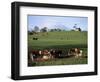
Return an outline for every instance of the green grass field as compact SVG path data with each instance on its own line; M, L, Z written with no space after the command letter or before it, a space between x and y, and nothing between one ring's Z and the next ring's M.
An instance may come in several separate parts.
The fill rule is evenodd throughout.
M67 52L65 51L71 48L79 48L83 50L83 55L87 56L87 46L88 48L87 43L87 32L83 32L69 31L64 31L62 32L48 32L42 33L44 32L39 32L38 34L30 35L28 35L28 48L29 52L31 50L40 50L49 49L47 50L52 49L59 49L63 50L64 54ZM36 64L36 66L53 65L62 65L77 64L86 64L87 62L87 58L80 58L82 59L78 58L80 59L70 58L65 58L63 59L58 59L55 61L56 60L51 60L43 62L37 62L34 64L32 65L34 66ZM33 37L37 37L39 39L37 40L33 40Z

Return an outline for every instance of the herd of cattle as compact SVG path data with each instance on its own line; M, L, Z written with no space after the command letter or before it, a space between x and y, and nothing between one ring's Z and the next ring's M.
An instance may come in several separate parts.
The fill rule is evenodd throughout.
M63 55L63 51L61 50L54 49L46 50L48 49L44 50L33 50L28 53L28 57L31 62L36 61L41 61L53 59L58 58L65 58L73 56L73 57L77 58L82 56L83 55L83 51L78 48L73 48L68 50L67 49L66 54Z

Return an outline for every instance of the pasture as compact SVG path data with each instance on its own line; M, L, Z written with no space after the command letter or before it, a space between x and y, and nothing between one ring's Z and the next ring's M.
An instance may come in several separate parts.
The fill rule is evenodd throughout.
M87 64L87 57L84 56L87 56L87 33L86 31L82 32L70 31L62 31L60 32L40 32L36 34L30 35L28 35L28 51L35 50L41 50L48 49L46 50L55 49L60 49L64 52L63 53L62 55L66 55L67 54L66 51L71 48L81 48L79 49L83 50L83 57L81 58L76 58L76 59L72 57L68 58L58 59L51 60L40 62L35 62L31 63L31 66L39 66L54 65L63 65L78 64ZM33 36L34 37L38 38L38 40L33 40Z
M87 64L87 58L79 58L75 59L74 57L70 57L72 58L67 58L57 59L45 61L39 62L34 62L31 64L28 65L31 66L48 66L53 65L51 66L56 65L72 65L83 64Z

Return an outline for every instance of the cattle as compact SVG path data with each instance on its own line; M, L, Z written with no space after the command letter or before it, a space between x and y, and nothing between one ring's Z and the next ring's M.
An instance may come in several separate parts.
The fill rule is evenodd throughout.
M43 60L48 60L53 58L53 57L49 50L45 50L42 52L43 56L43 58L42 56Z
M71 48L73 49L69 49L68 54L68 56L75 56L75 58L81 57L83 52L83 51L78 48Z
M29 58L31 61L32 62L36 61L38 57L39 59L41 57L40 50L33 50L29 52Z
M38 38L34 37L33 36L33 40L38 40Z
M49 51L47 50L33 50L29 53L31 61L41 61L51 59L52 57Z
M58 49L54 49L46 50L48 49L42 50L32 50L29 54L29 58L32 62L37 61L44 61L57 58L65 58L73 56L76 58L81 57L83 52L83 51L78 48L72 48L68 50L66 50L66 55L65 52L64 54L62 50Z
M62 54L62 50L55 50L51 49L50 52L54 59L55 58L60 58Z

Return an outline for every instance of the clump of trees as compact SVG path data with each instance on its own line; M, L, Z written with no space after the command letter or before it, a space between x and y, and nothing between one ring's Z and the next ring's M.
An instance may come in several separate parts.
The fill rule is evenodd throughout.
M48 27L44 27L40 29L38 26L35 26L34 29L33 29L30 31L27 32L31 35L33 34L37 34L39 32L49 32L47 31L52 32L57 32L65 31L67 30L58 28L50 29L48 31ZM79 26L78 28L76 23L73 27L74 28L69 31L82 31L80 27Z
M56 28L52 29L50 29L50 32L58 31L58 32L62 31L62 29Z
M29 31L28 29L28 33L29 35L38 34L38 32L48 32L48 28L46 27L41 28L41 29L37 26L35 26L34 29L33 29Z
M48 27L44 27L40 29L39 28L38 26L35 26L34 29L33 29L30 31L27 32L31 35L33 34L37 34L39 32L49 32L47 31L52 32L56 32L54 31L58 32L65 31L65 30L59 28L49 29L48 31Z
M41 29L40 32L47 32L49 30L47 29L49 28L45 27Z
M30 30L28 30L28 34L30 35L37 34L39 31L40 30L38 26L35 26L34 29Z
M37 26L35 26L33 31L38 32L39 32L39 27Z

